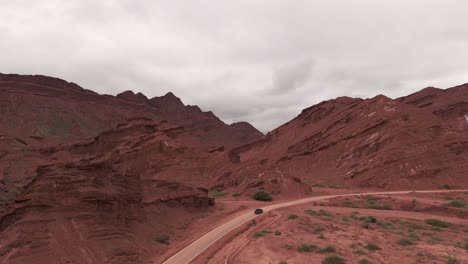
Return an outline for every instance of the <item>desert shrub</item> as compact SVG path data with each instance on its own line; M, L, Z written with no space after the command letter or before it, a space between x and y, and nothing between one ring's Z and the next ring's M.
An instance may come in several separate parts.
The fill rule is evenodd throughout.
M385 228L392 228L393 226L393 224L392 223L378 220L376 223L378 225Z
M307 210L304 210L304 214L305 213L309 215L313 215L313 216L317 215L317 212L313 210L309 209L305 209Z
M263 190L259 190L253 194L252 198L259 201L270 201L272 200L272 196L267 192Z
M415 224L409 224L408 227L415 230L419 230L424 229L422 226Z
M316 237L320 239L325 239L325 237L323 233L321 233L320 235L319 233L319 236Z
M451 188L449 184L444 184L439 187L442 189L451 189Z
M419 241L420 239L420 237L415 233L411 232L409 235L410 239L414 241Z
M318 248L317 247L316 245L303 243L304 244L302 244L297 247L298 252L311 252Z
M263 237L269 234L271 232L267 230L262 230L255 232L253 235L254 239L255 238Z
M460 263L457 258L450 256L449 256L446 263L449 264L458 264Z
M434 235L431 235L429 238L428 242L432 244L442 241L442 238L438 236Z
M324 264L343 264L345 263L344 259L340 256L336 255L331 255L333 256L329 256L323 259L321 263Z
M320 211L319 209L318 215L321 216L331 216L333 215L329 212L325 210L321 209Z
M274 234L274 235L278 236L282 234L279 230L276 230Z
M387 205L371 204L366 207L370 209L385 210L392 210L392 207L388 205Z
M369 216L365 218L364 221L364 222L369 223L376 223L377 221L377 219L375 217Z
M378 246L378 245L370 243L371 244L366 245L365 248L372 251L382 250L383 249Z
M230 196L234 197L238 197L242 194L235 192L237 193L234 193Z
M214 197L226 197L227 194L219 191L215 189L211 189L210 191L209 189L209 193L208 191L209 195L210 195Z
M280 261L279 264L287 264L287 262L285 261Z
M288 219L297 219L299 216L295 214L290 214L289 216L288 214Z
M381 197L377 197L372 195L368 195L365 197L369 203L371 203L375 201L383 199Z
M425 223L436 227L447 228L451 226L451 224L447 222L441 220L435 219L427 219L426 218Z
M397 243L398 245L405 246L414 245L414 242L411 240L406 238L402 238L398 240Z
M369 223L363 223L359 226L366 229L372 229Z
M168 244L169 244L169 236L167 235L162 234L157 236L156 236L154 240L159 243Z
M357 263L360 264L372 264L372 262L366 259L362 259Z
M314 229L313 233L316 234L321 233L319 232L325 231L325 228L322 226L316 226Z
M443 198L447 200L453 200L454 199L452 195L445 195Z
M359 205L357 205L348 200L347 200L343 202L343 206L345 207L354 208L359 208Z
M464 201L458 200L454 200L450 202L445 204L447 206L449 206L458 208L462 208L467 206L467 203Z
M367 253L363 250L360 249L358 250L353 251L354 254L361 255L367 255Z
M334 253L336 252L336 248L333 246L329 245L319 250L319 253Z

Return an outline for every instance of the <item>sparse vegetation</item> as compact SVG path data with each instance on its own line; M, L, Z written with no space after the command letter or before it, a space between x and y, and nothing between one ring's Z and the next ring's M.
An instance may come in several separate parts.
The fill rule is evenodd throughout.
M370 209L383 210L392 210L392 207L388 205L387 205L371 204L366 207Z
M366 259L362 259L357 263L360 264L372 264L372 262Z
M333 246L329 245L319 250L319 253L334 253L336 252L336 248Z
M262 230L255 232L253 235L254 238L258 238L263 237L269 234L271 232L267 230Z
M340 256L336 255L331 255L333 256L329 256L323 259L321 263L324 264L343 264L345 263L344 259Z
M449 184L444 184L439 187L442 189L451 189L451 188Z
M253 194L252 198L259 201L270 201L272 200L272 196L267 192L263 190L259 190Z
M462 208L467 207L467 202L463 200L454 200L450 202L445 204L447 206L455 207L458 208Z
M316 226L314 229L313 233L316 234L317 234L325 230L325 229L324 227L319 225L320 226Z
M354 208L360 208L360 206L355 204L348 200L347 200L343 202L343 206L345 207Z
M368 195L366 196L365 197L369 203L372 203L378 200L380 200L383 198L371 195Z
M415 233L411 232L409 235L409 238L413 241L419 241L420 239L420 237Z
M367 254L364 250L360 249L358 250L353 251L354 254L361 255L367 255Z
M295 214L290 214L289 216L288 214L288 219L297 219L299 216Z
M317 247L316 245L303 243L304 244L302 244L297 247L298 252L311 252L318 248Z
M282 234L279 230L276 230L274 234L274 235L278 236Z
M446 228L450 227L451 225L452 224L438 219L427 219L426 218L425 223L435 227Z
M156 236L156 238L154 240L159 243L168 244L169 244L169 236L164 234L163 234Z
M320 239L326 239L323 233L322 233L318 235L317 238Z
M210 189L212 190L208 190L210 191L208 192L211 196L220 198L221 197L226 197L227 195L228 194L219 191L215 189Z
M383 249L378 246L378 245L370 243L371 244L366 245L365 248L372 251L382 250Z
M234 193L230 196L234 197L238 197L242 194L235 192L237 193Z

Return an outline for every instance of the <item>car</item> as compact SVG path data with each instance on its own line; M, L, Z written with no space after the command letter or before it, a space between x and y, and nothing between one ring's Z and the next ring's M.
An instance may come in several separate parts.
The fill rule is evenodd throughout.
M263 209L257 208L259 209L255 209L254 213L256 214L260 214L263 213Z

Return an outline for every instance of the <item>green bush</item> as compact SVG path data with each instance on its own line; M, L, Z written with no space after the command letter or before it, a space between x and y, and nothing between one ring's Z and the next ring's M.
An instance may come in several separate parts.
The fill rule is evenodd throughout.
M234 197L238 197L242 194L238 193L234 193L230 196Z
M360 249L358 250L353 251L354 254L361 255L367 255L367 253L363 250Z
M307 210L304 210L304 213L314 216L317 215L317 212L313 210L309 209L305 209Z
M253 237L256 238L263 237L269 234L271 232L267 230L260 230L262 231L258 231L253 234Z
M325 231L325 228L322 226L316 226L314 229L313 233L316 234L321 233L319 232Z
M263 190L260 190L253 194L252 198L259 201L270 201L272 200L272 196L270 194Z
M426 218L425 223L436 227L447 228L451 226L451 223L446 222L441 220L435 219L427 219Z
M226 197L227 194L219 191L215 189L211 189L210 191L209 189L209 193L208 191L209 195L210 195L214 197Z
M155 239L156 242L165 244L169 244L169 236L167 235L158 235Z
M366 207L370 209L385 210L392 210L392 207L388 205L387 205L371 204Z
M295 214L290 214L289 216L288 214L288 219L297 219L299 216Z
M456 200L454 200L450 202L445 204L447 206L449 206L459 208L463 208L467 206L467 203L464 201Z
M383 249L378 246L378 245L370 243L371 244L366 245L365 248L372 251L382 250Z
M345 263L344 259L340 256L336 255L331 255L333 256L329 256L323 259L321 263L324 264L343 264Z
M311 252L318 248L317 247L316 245L303 243L304 244L302 244L297 247L298 252Z
M319 250L319 253L334 253L336 252L336 248L333 246L329 245Z

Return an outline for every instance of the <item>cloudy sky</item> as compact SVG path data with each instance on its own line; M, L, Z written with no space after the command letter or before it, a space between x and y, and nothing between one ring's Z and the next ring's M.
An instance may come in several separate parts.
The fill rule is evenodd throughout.
M464 0L345 0L199 0L195 1L123 0L0 0L0 73L43 74L62 78L101 93L116 94L125 90L139 91L150 97L162 95L171 90L187 104L196 104L205 110L212 110L227 123L243 120L250 122L265 132L293 118L304 108L324 100L339 96L370 97L380 94L396 97L410 93L427 86L448 87L468 82L468 24L466 20L468 1Z

